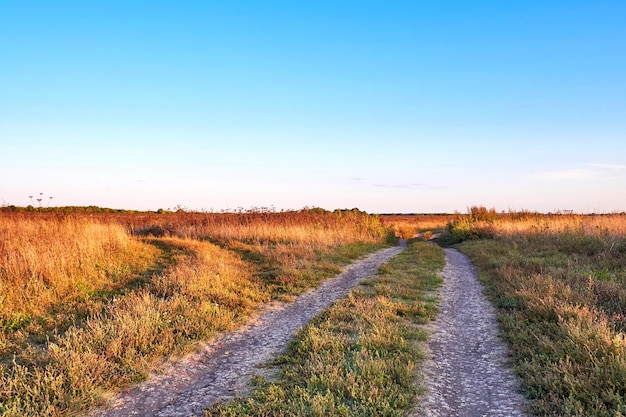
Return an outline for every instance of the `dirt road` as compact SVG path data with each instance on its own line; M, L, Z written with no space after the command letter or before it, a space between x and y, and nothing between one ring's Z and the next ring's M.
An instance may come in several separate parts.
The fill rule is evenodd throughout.
M346 295L359 282L375 273L380 265L403 250L401 246L382 250L349 266L339 275L326 281L318 288L302 295L290 304L275 304L256 317L245 327L204 346L201 351L163 369L160 374L152 376L147 382L112 399L109 408L97 410L89 415L96 417L122 417L126 416L157 417L187 417L201 414L205 406L218 400L231 398L244 389L252 376L259 371L258 366L269 361L282 351L298 329L336 300Z
M428 391L428 397L418 408L416 416L425 417L457 416L462 417L511 417L524 416L524 398L519 392L518 381L507 364L507 350L498 337L495 311L484 295L475 270L467 257L454 249L446 249L446 265L443 271L444 283L441 289L440 313L436 321L431 326L432 333L428 343L429 357L423 368L425 375L424 385Z

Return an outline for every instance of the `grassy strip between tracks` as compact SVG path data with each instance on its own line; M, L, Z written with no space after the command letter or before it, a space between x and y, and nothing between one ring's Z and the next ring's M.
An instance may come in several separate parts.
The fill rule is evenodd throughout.
M409 248L380 268L379 273L321 314L297 334L285 353L274 361L281 369L273 380L257 377L251 395L216 405L205 411L205 416L297 416L301 415L322 416L389 416L404 415L415 403L419 394L415 382L418 366L422 356L419 344L425 340L426 334L419 326L435 318L437 310L433 291L440 285L441 279L438 274L445 262L443 251L437 246L423 242L414 242Z

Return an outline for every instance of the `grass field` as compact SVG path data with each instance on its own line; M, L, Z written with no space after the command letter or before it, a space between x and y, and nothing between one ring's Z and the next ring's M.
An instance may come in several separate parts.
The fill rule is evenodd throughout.
M541 416L617 416L626 414L626 257L626 215L544 215L529 213L509 213L501 216L478 207L469 215L461 217L451 226L446 238L448 242L462 242L458 247L472 258L492 300L497 307L504 336L512 350L515 369L522 379L534 412Z
M511 348L514 369L521 378L536 416L618 416L626 413L626 215L550 215L526 212L500 213L475 206L462 216L372 216L353 210L331 212L315 209L295 212L187 213L0 213L0 416L70 416L100 403L104 393L139 382L166 357L191 351L197 343L239 326L257 308L271 299L288 300L340 271L346 263L402 237L446 229L440 242L455 246L470 255L498 312L502 335ZM286 354L276 361L281 370L275 380L257 379L253 395L207 409L206 415L403 415L420 396L413 383L424 335L415 325L431 319L437 311L428 293L439 284L435 273L443 266L443 252L433 245L419 242L382 268L381 273L327 311L299 333Z
M402 215L397 214L393 215L384 215L380 216L381 221L398 236L405 239L410 239L420 233L434 233L443 231L451 221L457 218L457 215L445 214L424 214Z
M442 281L438 273L444 266L443 250L434 245L423 242L415 242L406 250L381 267L378 274L321 314L296 335L289 348L274 364L281 367L278 376L270 381L260 377L255 380L256 387L251 396L216 405L206 411L205 416L401 416L406 414L416 402L419 392L415 384L418 365L422 357L420 345L426 338L426 332L418 326L433 319L437 311L432 293Z
M121 213L117 214L6 213L0 213L0 414L7 416L54 416L69 415L99 403L103 393L141 381L154 366L165 357L193 350L194 343L238 326L261 304L272 299L288 299L340 271L346 263L388 243L389 233L377 217L354 211L327 212L313 209L295 212L200 213Z

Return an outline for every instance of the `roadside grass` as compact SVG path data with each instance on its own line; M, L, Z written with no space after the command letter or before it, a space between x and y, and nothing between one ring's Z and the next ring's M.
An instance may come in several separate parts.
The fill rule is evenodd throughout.
M371 216L357 210L338 210L331 212L321 209L304 209L299 211L285 212L199 213L172 213L164 215L142 216L127 221L134 234L153 236L176 236L189 239L206 240L235 253L254 266L256 275L276 298L288 300L310 288L318 286L323 280L340 272L342 267L350 262L385 246L398 244L392 231L383 224L378 216Z
M157 248L129 236L122 225L110 223L106 224L72 217L56 217L34 218L30 216L10 216L2 215L0 219L0 358L18 355L28 344L43 343L78 322L94 314L101 312L107 303L127 287L139 285L147 279L151 269L155 268L160 252Z
M88 318L79 326L73 326L42 349L34 346L28 347L15 358L10 366L3 366L0 383L0 414L8 416L28 416L59 415L68 410L81 410L95 404L104 390L122 387L143 380L157 361L168 355L184 353L192 348L192 342L209 338L218 332L233 329L260 303L269 299L269 294L254 281L247 265L227 251L205 242L169 238L163 242L178 248L175 263L160 274L153 276L150 283L109 303L103 311Z
M231 330L242 324L255 309L270 299L288 299L338 272L346 263L387 244L387 231L376 217L353 211L334 213L304 211L300 213L183 214L64 215L41 213L0 214L0 256L4 262L0 265L0 416L54 416L73 415L102 402L103 394L141 381L165 358L193 350L199 340L209 340L218 333Z
M537 415L564 416L617 416L626 414L626 258L626 215L543 217L535 215L532 220L525 216L482 223L486 230L480 230L481 224L471 223L462 225L477 230L484 238L465 240L457 247L469 255L477 267L488 294L498 309L501 330L513 353L515 370L520 377L530 399L532 411Z
M343 267L352 261L387 245L382 242L355 242L330 246L303 244L298 242L286 243L259 242L249 243L233 240L226 243L225 247L241 255L243 259L248 261L255 266L255 275L259 278L272 294L276 298L286 301L310 288L318 287L322 281L341 272Z
M370 279L322 313L298 333L285 352L270 365L281 367L278 375L270 380L256 376L252 395L212 406L205 411L205 416L301 416L394 416L405 415L415 404L420 390L415 386L416 374L422 355L420 347L427 334L418 326L433 319L438 311L431 293L442 283L439 274L445 262L442 249L424 242L414 242L403 252L381 267L377 275Z

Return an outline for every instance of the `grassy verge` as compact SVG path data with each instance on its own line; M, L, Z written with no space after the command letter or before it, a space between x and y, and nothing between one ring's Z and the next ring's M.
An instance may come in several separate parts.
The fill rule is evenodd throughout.
M262 303L273 298L290 298L340 271L341 266L384 245L385 230L375 218L358 213L303 213L168 216L154 215L141 219L149 232L138 233L140 228L131 225L139 218L113 215L100 218L47 215L4 215L0 219L0 342L0 416L52 416L73 415L102 401L102 394L139 382L165 357L188 352L198 341L211 339L215 334L237 328ZM167 227L149 226L165 219Z
M175 248L175 264L153 277L149 283L110 302L103 310L64 332L43 348L36 346L27 347L12 362L0 368L0 414L7 416L54 416L90 407L97 402L102 392L141 381L160 358L189 350L193 341L210 338L217 332L234 328L261 302L269 299L269 294L254 281L246 264L228 252L208 243L170 238L161 242ZM213 262L213 258L219 259L219 263Z
M356 242L327 246L315 245L317 246L266 242L249 243L238 241L230 241L221 245L238 254L253 267L255 275L271 294L273 298L288 300L311 288L319 286L322 281L341 272L343 267L353 261L386 246L383 242Z
M275 380L269 381L260 377L255 380L256 386L250 397L236 399L230 402L214 406L205 412L205 416L238 416L242 415L267 416L354 416L365 415L388 416L403 415L415 403L418 393L415 383L417 365L422 356L418 344L425 339L425 333L418 326L434 318L436 311L435 300L429 295L441 282L438 273L444 265L443 252L436 246L421 242L411 244L409 248L381 268L378 274L328 309L297 334L284 355L277 359L276 364L282 367Z
M515 370L519 374L531 400L532 411L538 415L563 416L620 416L626 414L626 317L626 238L610 233L590 234L579 228L553 232L539 232L531 230L502 233L492 225L490 233L494 238L465 241L458 247L470 256L480 271L480 276L492 300L498 309L501 327L514 355Z

